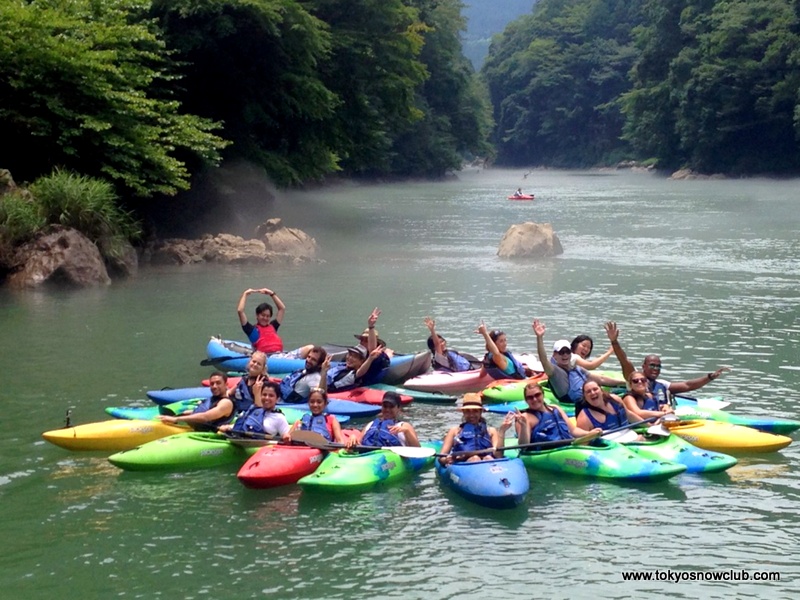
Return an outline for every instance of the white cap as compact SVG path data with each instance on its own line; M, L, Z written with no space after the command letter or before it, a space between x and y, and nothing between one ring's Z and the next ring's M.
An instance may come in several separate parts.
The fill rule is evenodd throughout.
M553 352L558 352L564 348L571 349L571 345L569 341L564 339L562 339L555 342L553 348Z

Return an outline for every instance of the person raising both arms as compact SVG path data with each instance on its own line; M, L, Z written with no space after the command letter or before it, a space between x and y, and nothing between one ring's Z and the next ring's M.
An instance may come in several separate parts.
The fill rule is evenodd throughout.
M684 393L696 390L702 387L721 376L724 371L731 371L730 367L724 366L695 379L680 381L668 381L659 378L662 367L662 362L659 356L655 354L648 354L643 361L641 371L647 380L647 388L659 406L671 404L671 395ZM627 379L636 370L619 343L619 330L615 322L610 321L605 324L605 328L615 354L622 367L623 374Z
M307 345L292 351L283 352L283 342L277 331L283 320L285 313L285 305L273 290L267 288L251 289L244 290L237 306L237 313L242 328L252 345L254 350L263 352L268 355L279 355L286 358L305 358L314 345ZM272 297L278 312L273 319L273 308L267 301L258 305L255 310L256 316L256 325L251 324L246 315L245 309L247 297L252 294L262 294Z
M582 334L575 337L570 344L572 353L571 364L576 365L588 370L594 370L601 366L613 353L613 348L609 347L602 355L594 359L589 360L593 349L593 339L587 335Z
M545 350L543 339L546 328L543 322L538 320L533 321L532 327L537 338L537 351L545 372L548 377L548 384L559 402L576 403L583 397L583 384L588 380L596 381L599 385L612 386L624 386L626 381L614 379L588 371L582 367L572 364L572 352L570 343L566 340L559 340L554 343L552 356L548 357Z

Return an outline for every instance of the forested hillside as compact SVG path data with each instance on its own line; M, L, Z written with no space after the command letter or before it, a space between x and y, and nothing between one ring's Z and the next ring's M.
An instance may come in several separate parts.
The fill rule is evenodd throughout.
M467 22L467 27L463 37L463 52L477 70L481 68L488 53L490 44L493 36L500 33L505 29L506 25L520 16L531 13L533 6L537 0L464 0L463 14Z

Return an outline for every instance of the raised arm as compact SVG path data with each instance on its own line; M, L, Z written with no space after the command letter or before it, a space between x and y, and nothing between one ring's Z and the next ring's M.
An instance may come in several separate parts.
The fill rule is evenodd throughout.
M611 343L612 350L620 363L623 373L623 377L626 381L629 379L630 375L635 369L633 365L620 345L618 340L619 330L615 322L609 321L605 323L604 327Z
M255 291L252 289L246 289L242 294L239 300L237 307L237 312L241 325L244 326L248 321L247 316L245 310L247 297Z
M494 363L500 370L505 371L508 365L508 359L501 353L499 351L495 343L492 339L484 322L482 320L476 331L483 336L487 350L492 354L492 359Z
M319 388L323 391L327 393L327 373L330 367L331 361L331 356L332 355L328 354L322 364L320 368L320 377Z
M669 388L670 393L677 394L693 391L702 387L721 376L724 371L731 371L730 367L722 367L701 377L690 380L678 382L671 382Z
M383 351L381 347L377 347L369 353L367 358L357 370L355 375L357 379L362 378L368 371L370 367L374 360L380 356Z
M376 306L368 317L368 345L367 349L369 353L376 349L378 345L377 336L375 332L375 326L382 311Z
M442 344L436 331L435 330L435 321L428 316L424 317L424 322L428 329L434 346L434 353L441 355L443 354Z
M271 297L275 303L277 311L273 318L280 324L282 322L285 315L285 305L275 292L267 288L261 288L260 292Z
M539 359L543 367L545 373L550 377L554 371L554 367L550 361L549 357L547 355L544 345L544 336L546 329L545 324L537 319L532 322L532 327L537 339L537 351Z
M584 359L576 355L576 364L581 367L588 370L592 370L596 369L602 365L614 352L613 347L609 347L607 351L600 356L594 359L590 360Z

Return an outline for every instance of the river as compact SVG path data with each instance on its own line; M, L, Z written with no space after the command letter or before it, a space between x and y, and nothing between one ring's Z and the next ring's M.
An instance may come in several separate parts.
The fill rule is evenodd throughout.
M739 414L799 417L796 404L800 378L798 295L800 280L798 180L670 181L650 174L621 171L521 171L472 169L447 182L338 187L279 195L274 214L316 236L324 262L295 265L144 267L137 278L96 290L15 292L0 289L0 352L8 377L2 397L5 434L0 439L0 540L0 588L6 598L264 598L476 598L480 597L617 598L664 596L690 598L797 597L800 480L798 445L775 454L746 456L725 475L683 475L661 484L628 486L532 473L532 489L524 505L513 511L483 510L444 493L431 470L396 486L344 498L315 497L293 486L267 491L251 491L238 484L235 468L162 474L121 473L100 454L73 454L41 441L40 432L61 426L68 408L76 424L104 419L107 406L145 403L145 390L196 385L210 370L199 366L209 335L242 338L234 308L243 288L267 286L277 291L288 307L281 333L288 348L311 342L350 343L374 306L382 308L378 332L398 352L425 348L424 316L431 314L451 347L481 353L478 322L506 331L512 351L534 350L533 317L547 323L546 343L584 333L594 336L597 353L605 349L603 321L618 321L622 344L637 365L648 351L662 355L665 379L689 379L728 364L733 369L701 392L725 397ZM495 253L509 225L529 220L551 223L565 248L562 257L530 262L501 261ZM424 438L440 437L460 416L449 406L412 405L405 414ZM748 574L751 582L622 581L625 570ZM508 202L504 197L518 187L537 196L534 202ZM779 572L781 582L752 582L761 571Z

